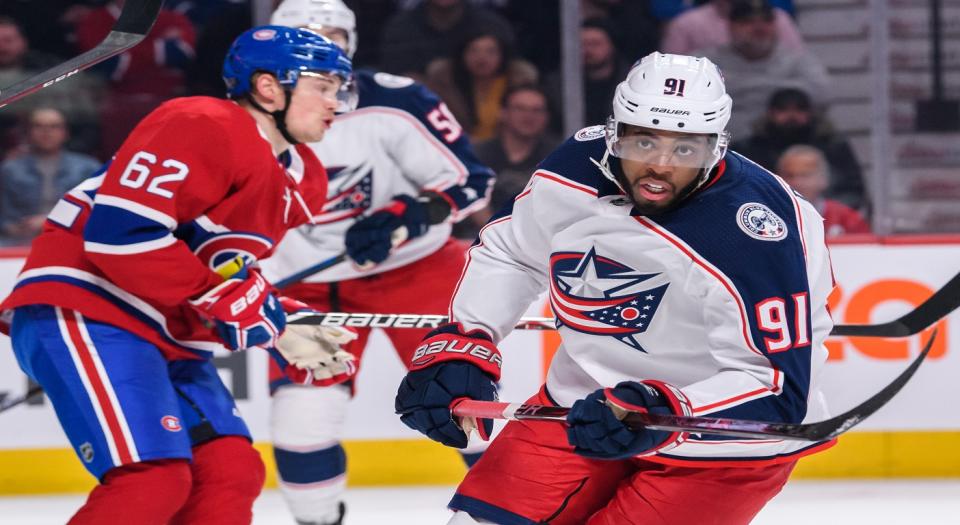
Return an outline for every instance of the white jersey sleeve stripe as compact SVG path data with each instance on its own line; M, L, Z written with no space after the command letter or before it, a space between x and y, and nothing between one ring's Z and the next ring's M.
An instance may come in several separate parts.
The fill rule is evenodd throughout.
M171 233L161 238L153 240L135 243L120 245L115 245L88 241L84 243L84 249L89 252L116 255L127 255L147 252L164 248L174 244L178 241Z

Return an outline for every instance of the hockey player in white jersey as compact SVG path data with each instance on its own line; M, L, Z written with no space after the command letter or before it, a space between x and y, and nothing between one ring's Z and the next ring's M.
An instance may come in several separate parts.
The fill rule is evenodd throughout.
M833 444L745 439L627 428L617 416L623 409L667 414L728 417L795 423L826 418L827 410L817 377L827 356L823 343L832 326L826 299L834 285L820 215L776 176L727 148L726 126L733 106L718 68L707 59L655 53L643 58L616 90L609 124L582 129L541 163L524 192L482 229L452 303L452 322L429 335L419 347L397 395L396 410L406 424L445 444L462 447L467 437L448 409L455 398L493 399L502 364L497 346L538 293L548 290L562 339L543 388L531 402L572 407L566 426L551 422L511 421L466 476L451 502L455 524L746 524L781 489L799 457L825 449Z
M435 95L410 79L368 71L357 71L355 77L360 99L356 111L338 117L323 142L310 145L327 168L329 176L328 202L312 227L290 232L264 270L277 284L345 251L353 262L345 262L284 288L284 294L328 311L445 314L465 260L465 245L450 238L451 225L485 205L494 174L477 160L465 134L447 108ZM346 457L340 443L348 402L352 394L350 387L318 388L293 385L274 369L271 427L282 493L299 523L340 524L344 511L341 499L345 484ZM312 29L338 43L352 56L357 44L354 13L339 0L284 0L271 18L275 24ZM403 328L384 330L404 362L428 330ZM348 348L359 360L371 330L361 328L359 339ZM409 240L392 247L394 232L403 226ZM476 456L464 455L468 462Z

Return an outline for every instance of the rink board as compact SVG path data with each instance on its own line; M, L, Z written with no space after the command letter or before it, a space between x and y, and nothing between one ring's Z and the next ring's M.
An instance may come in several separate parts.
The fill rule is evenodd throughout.
M927 362L895 400L842 439L836 448L801 461L795 477L960 477L960 411L953 409L960 396L960 315L953 315L942 323L939 338ZM346 447L350 464L349 482L353 485L453 484L463 476L464 468L457 453L421 438L401 424L392 411L392 399L403 369L383 334L374 333L348 418ZM891 241L834 245L831 251L839 288L831 302L835 319L846 324L889 320L911 309L960 270L960 238L913 239L909 242ZM50 407L42 399L0 415L0 494L83 491L93 483L69 448ZM834 411L844 411L878 390L900 372L919 349L922 335L901 340L833 339L829 342L831 357L824 370L825 389ZM268 440L269 401L265 377L267 360L264 352L248 352L229 356L218 362L225 382L231 388L268 464L272 463ZM502 345L505 361L501 399L524 400L538 389L556 339L555 333L526 331L513 333ZM9 339L0 336L0 395L18 396L27 385L9 350ZM0 256L0 290L10 289L23 257L15 252ZM531 305L529 315L543 315L543 304ZM268 484L276 484L271 467Z

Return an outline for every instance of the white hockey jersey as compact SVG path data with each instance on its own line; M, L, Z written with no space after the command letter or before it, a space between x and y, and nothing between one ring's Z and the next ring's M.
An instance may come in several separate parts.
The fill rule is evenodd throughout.
M355 111L338 116L323 140L309 145L327 169L329 179L327 204L314 219L315 224L289 232L271 258L263 263L265 274L271 282L280 282L344 252L344 237L348 228L365 215L386 205L398 194L416 195L424 191L440 192L452 207L451 217L445 222L430 227L427 233L394 249L384 262L364 271L348 261L306 278L304 282L334 282L392 270L423 258L438 250L449 238L452 224L484 206L493 183L493 172L477 160L466 135L450 112L434 93L409 78L358 70L355 75L359 91L359 105Z
M483 328L500 341L538 295L547 289L563 341L547 372L546 393L559 405L568 406L597 389L628 380L661 380L679 388L692 405L693 414L795 423L825 419L829 414L817 380L828 355L823 343L833 324L826 305L834 282L820 218L812 205L798 197L781 179L734 152L727 153L710 182L676 210L657 216L639 216L616 185L604 177L591 159L601 160L605 150L602 126L582 129L540 164L523 193L480 231L480 242L469 251L467 267L452 304L451 317L468 329ZM687 440L650 458L656 461L700 465L762 464L808 453L831 444L775 440L753 440L691 434Z

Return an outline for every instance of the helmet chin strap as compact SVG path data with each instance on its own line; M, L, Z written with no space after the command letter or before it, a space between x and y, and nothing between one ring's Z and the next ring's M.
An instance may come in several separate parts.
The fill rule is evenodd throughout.
M286 114L289 107L292 94L290 88L284 88L285 103L282 109L273 111L269 111L259 104L251 94L247 94L247 99L255 109L272 117L278 130L286 141L292 145L300 144L300 141L294 138L290 133L286 125Z

